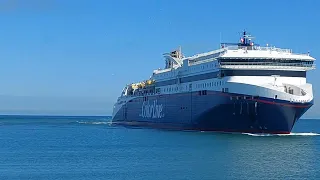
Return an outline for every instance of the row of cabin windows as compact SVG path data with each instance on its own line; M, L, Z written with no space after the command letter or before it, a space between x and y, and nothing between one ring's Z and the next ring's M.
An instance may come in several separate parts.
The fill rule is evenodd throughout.
M148 99L148 97L143 97L141 101L141 99L131 100L128 102L136 102L147 101ZM207 90L201 90L203 91L199 91L198 93L200 96L203 95L207 95ZM222 92L229 92L228 88L222 88ZM178 88L175 88L176 91Z
M215 67L213 63L209 64L203 65L196 67L192 67L192 66L188 69L193 71L198 70L201 69L199 70L204 70L206 67L206 69L210 68L214 68Z
M198 84L197 83L196 88L205 88L209 87L220 86L224 84L226 82L218 81L217 82L213 82L205 83Z
M167 88L165 88L164 87L163 92L172 92L177 91L180 89L177 87L171 87ZM181 91L183 89L184 91L184 88L180 88Z
M196 84L196 88L205 88L217 86L221 86L225 84L225 82L219 81L215 82L211 82L207 83ZM176 86L177 87L172 87L164 88L162 89L164 93L165 92L175 92L187 90L187 84L184 89L184 87L180 87L180 88ZM158 89L157 88L156 93L160 92L160 89ZM192 84L188 84L191 85L192 87Z
M210 64L203 65L195 67L190 66L188 70L195 71L201 69L199 70L204 70L206 67L206 69L209 68L214 68L215 66L215 64L214 63L210 63ZM176 76L177 72L176 71L173 71L169 72L165 72L157 75L160 77Z
M159 74L160 77L162 77L175 76L176 74L176 72L174 71L170 71L172 72L167 72Z
M188 90L188 86L187 85L184 87L176 87L178 86L174 87L164 88L161 90L164 92L178 92L179 90L182 91ZM192 84L190 84L188 85L192 87Z

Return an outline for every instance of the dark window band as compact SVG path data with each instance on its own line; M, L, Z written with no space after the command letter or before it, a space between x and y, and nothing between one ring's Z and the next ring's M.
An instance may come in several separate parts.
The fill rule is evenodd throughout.
M306 71L293 71L275 70L222 70L222 73L224 73L224 76L268 76L277 75L287 77L306 77Z
M284 77L306 77L306 71L293 71L273 70L221 70L220 76L269 76L276 75ZM184 83L196 81L209 79L218 78L219 74L219 70L218 72L214 72L203 74L192 76L180 78L180 83ZM156 86L164 86L176 84L179 81L177 77L176 79L168 80L166 81L156 82Z
M223 66L226 65L255 65L274 66L288 66L307 67L313 67L313 61L301 60L293 60L275 59L219 59L219 64Z
M292 60L276 59L218 59L219 63L229 62L233 63L231 62L244 62L255 63L259 62L264 63L305 63L312 64L313 62L314 61L300 60Z

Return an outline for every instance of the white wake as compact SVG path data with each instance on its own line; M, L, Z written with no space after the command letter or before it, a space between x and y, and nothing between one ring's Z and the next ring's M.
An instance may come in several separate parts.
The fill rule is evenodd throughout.
M310 133L298 133L282 134L261 134L247 133L243 133L241 134L252 136L259 136L257 137L266 136L319 136L320 134L318 133L308 132Z
M103 124L110 125L113 123L111 121L105 122L107 121L100 121L96 122L90 121L77 121L77 123L82 124L87 124L100 125Z

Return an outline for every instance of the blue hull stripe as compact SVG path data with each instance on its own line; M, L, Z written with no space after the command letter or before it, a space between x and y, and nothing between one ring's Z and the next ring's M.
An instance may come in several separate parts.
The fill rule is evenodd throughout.
M149 96L147 98L139 97L129 102L121 108L113 118L113 123L125 125L154 127L173 129L211 131L236 132L275 133L289 133L298 119L313 105L313 102L305 103L294 103L282 100L239 94L227 93L212 91L207 91L206 96L197 92L193 92L176 94Z

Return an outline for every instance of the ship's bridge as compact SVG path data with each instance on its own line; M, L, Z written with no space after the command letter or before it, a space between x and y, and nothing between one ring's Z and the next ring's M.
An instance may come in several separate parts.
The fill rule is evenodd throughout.
M283 70L304 71L308 70L315 69L314 58L309 55L309 53L301 54L293 53L292 49L285 49L273 47L262 47L251 40L255 38L249 35L248 35L245 30L239 43L221 43L221 48L225 50L223 55L218 58L221 69L268 69Z
M272 47L248 46L228 46L223 48L227 49L224 54L219 58L219 63L221 68L232 69L270 69L297 70L304 71L308 70L315 69L315 65L314 63L315 59L308 54L310 53L302 54L298 54L292 53L292 49L283 49Z

